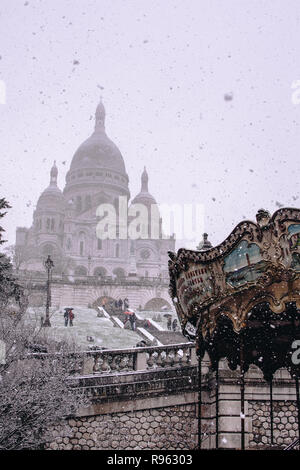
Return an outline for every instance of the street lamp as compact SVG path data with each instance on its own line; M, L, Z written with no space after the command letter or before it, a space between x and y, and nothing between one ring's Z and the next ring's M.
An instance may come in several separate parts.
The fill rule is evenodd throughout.
M90 276L90 272L91 260L91 255L89 255L88 258L88 276Z
M51 327L49 315L49 310L51 299L50 283L51 281L51 270L53 269L54 265L54 264L49 254L48 257L44 264L47 271L48 276L47 279L47 292L46 311L46 316L45 321L44 321L42 326L47 327Z

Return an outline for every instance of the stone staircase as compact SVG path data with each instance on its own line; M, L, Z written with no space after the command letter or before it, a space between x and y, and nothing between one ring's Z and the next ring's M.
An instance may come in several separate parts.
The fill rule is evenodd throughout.
M182 343L186 343L187 339L179 331L175 331L164 330L154 321L149 318L147 319L141 318L137 312L136 314L136 332L145 340L151 341L156 340L158 345L165 345ZM115 307L107 307L105 310L107 314L116 327L124 328L126 321L128 316L124 312L123 310Z
M188 342L187 338L183 336L180 332L166 331L160 332L162 331L157 331L156 334L157 339L164 345L173 344L184 343Z

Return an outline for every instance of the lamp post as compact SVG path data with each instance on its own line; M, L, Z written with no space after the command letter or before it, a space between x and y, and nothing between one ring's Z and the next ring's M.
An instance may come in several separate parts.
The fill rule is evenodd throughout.
M44 323L43 321L43 326L46 327L51 327L51 325L49 315L49 311L51 295L50 287L51 279L51 270L53 269L54 265L54 264L49 254L48 257L44 264L47 271L48 276L47 279L47 292L46 311L46 317Z
M88 276L90 276L90 272L91 260L91 255L89 255L88 258Z

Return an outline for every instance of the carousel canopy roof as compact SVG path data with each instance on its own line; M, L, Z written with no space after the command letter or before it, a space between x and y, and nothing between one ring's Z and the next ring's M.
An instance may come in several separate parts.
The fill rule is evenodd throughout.
M246 220L238 224L226 240L218 246L199 251L180 249L177 254L169 253L170 290L184 333L189 336L196 335L199 351L207 350L213 362L226 356L232 368L241 363L241 352L243 348L243 366L247 367L253 362L263 369L265 375L272 374L277 368L291 365L291 343L300 336L300 209L285 208L277 211L272 216L266 211L262 209L257 212L256 223Z

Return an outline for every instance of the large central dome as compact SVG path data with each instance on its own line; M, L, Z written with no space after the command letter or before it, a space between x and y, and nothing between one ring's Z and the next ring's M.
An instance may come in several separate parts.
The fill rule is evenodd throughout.
M75 153L72 160L70 170L95 169L103 169L116 171L124 175L126 173L124 161L121 153L117 146L107 137L105 130L105 110L102 102L100 102L96 110L95 119L96 117L95 129L94 133L86 140L81 144Z
M63 193L68 197L73 195L74 190L83 189L94 188L93 191L102 189L103 191L110 190L120 195L125 195L130 196L128 186L128 176L126 172L124 161L121 153L117 146L107 137L105 130L105 111L103 103L101 101L96 109L95 120L95 129L92 135L80 145L73 157L70 168L66 176L66 186Z

